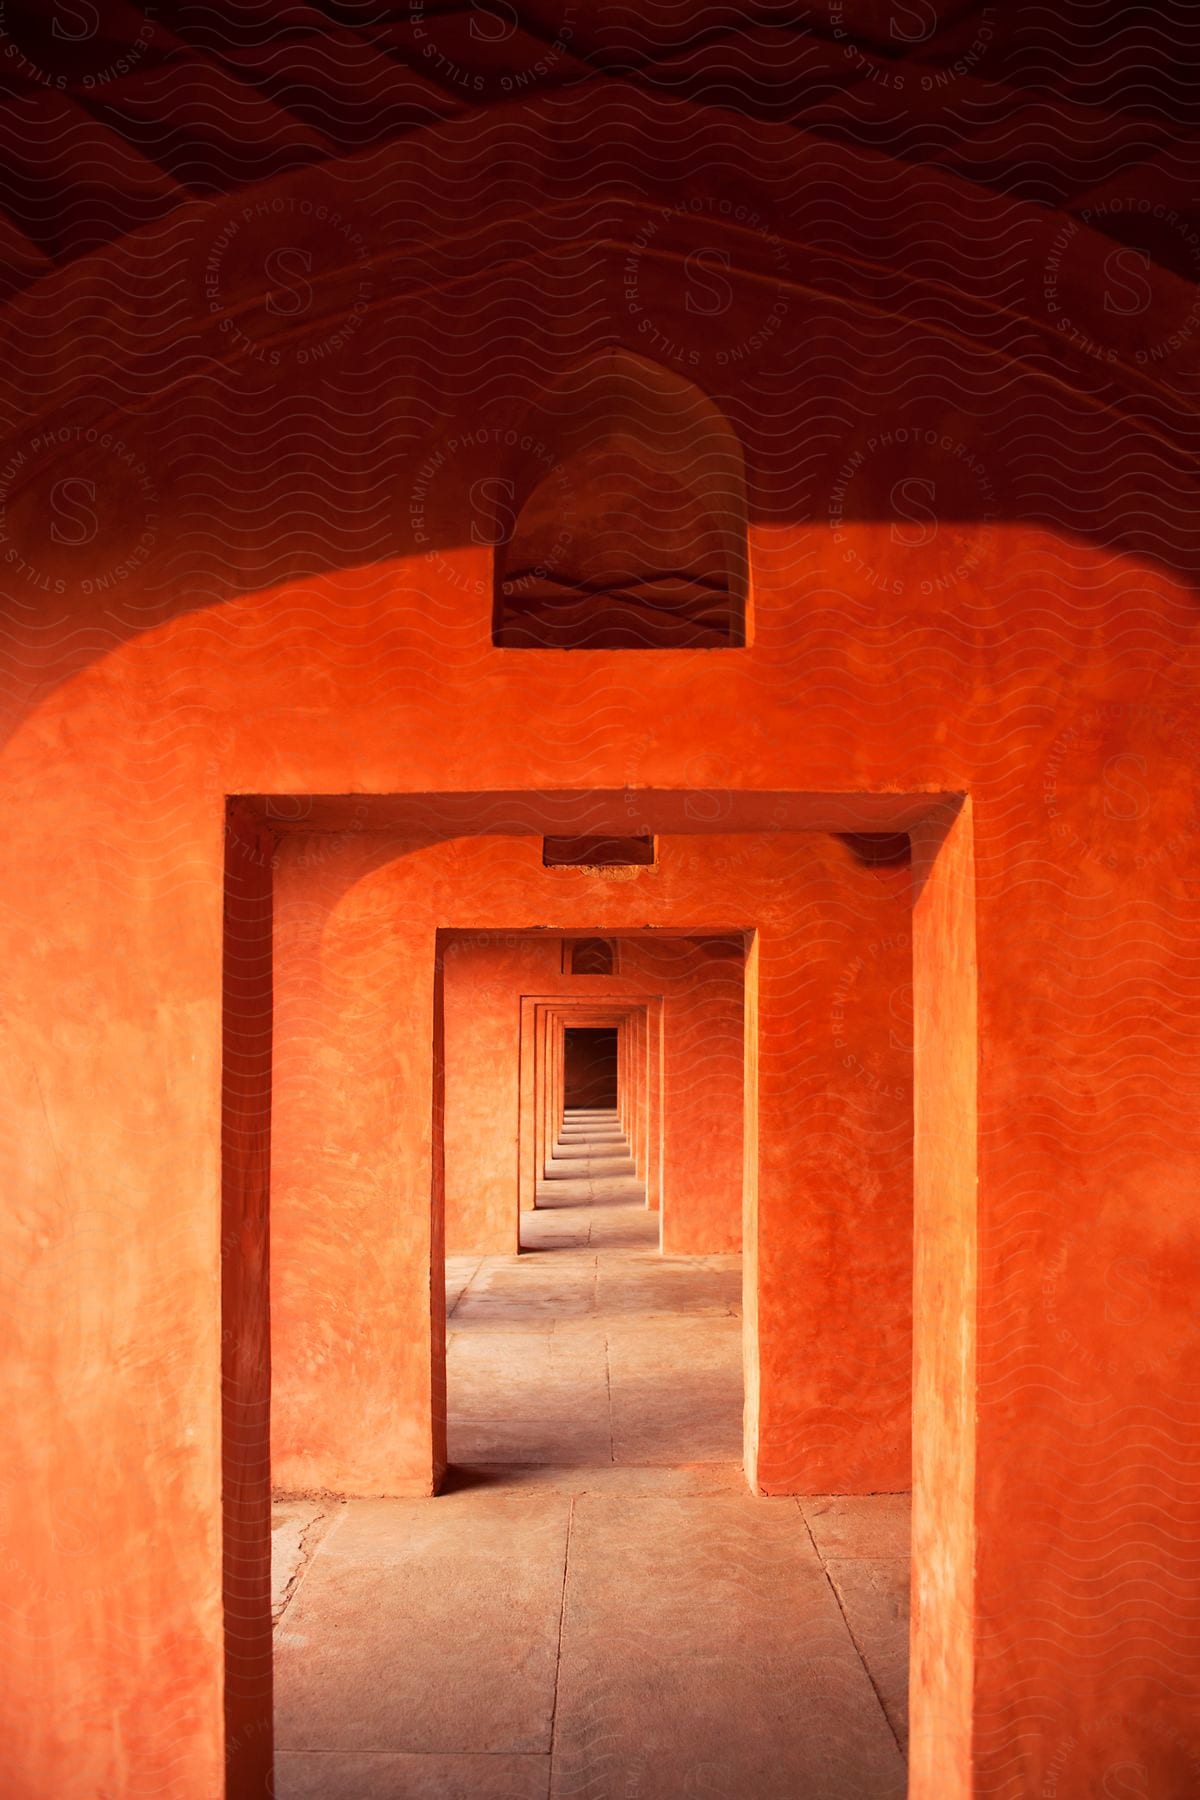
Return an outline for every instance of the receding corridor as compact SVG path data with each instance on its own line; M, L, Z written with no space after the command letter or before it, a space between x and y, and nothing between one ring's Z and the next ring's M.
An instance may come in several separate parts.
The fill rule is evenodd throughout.
M734 1257L665 1258L615 1113L570 1113L522 1230L522 1256L447 1259L449 1491L434 1500L280 1501L275 1510L277 1781L279 1800L725 1800L897 1800L903 1794L908 1524L904 1497L765 1499L748 1494L741 1468L741 1259Z
M546 1178L537 1185L538 1210L523 1216L521 1234L526 1256L447 1259L449 1454L454 1465L469 1464L720 1465L724 1470L740 1462L742 1427L740 1257L665 1259L658 1254L658 1214L646 1211L643 1192L614 1112L569 1114Z

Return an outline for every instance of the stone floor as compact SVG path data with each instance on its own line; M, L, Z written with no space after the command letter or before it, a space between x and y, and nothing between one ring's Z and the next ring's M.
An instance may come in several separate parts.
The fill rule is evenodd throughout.
M569 1120L522 1236L527 1255L447 1259L450 1490L435 1500L282 1503L275 1509L277 1800L747 1800L899 1800L905 1790L908 1517L906 1497L763 1499L748 1494L741 1470L740 1259L663 1258L618 1126L597 1116Z

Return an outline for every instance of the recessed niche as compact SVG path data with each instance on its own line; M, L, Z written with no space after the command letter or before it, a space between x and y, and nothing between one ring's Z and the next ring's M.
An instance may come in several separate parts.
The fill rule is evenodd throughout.
M568 941L564 944L564 972L572 975L589 976L611 976L617 972L616 946L612 941L602 938L588 938Z
M747 578L745 477L741 445L727 419L702 391L682 376L623 350L595 355L544 393L523 422L504 481L511 498L511 530L494 552L493 639L498 647L522 649L720 649L744 645Z
M576 836L572 837L544 837L543 842L543 867L613 867L652 866L655 859L654 836Z

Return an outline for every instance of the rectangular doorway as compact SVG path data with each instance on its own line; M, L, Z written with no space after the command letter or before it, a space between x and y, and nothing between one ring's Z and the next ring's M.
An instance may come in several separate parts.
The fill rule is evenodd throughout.
M708 1222L708 1185L723 1178L725 1211L739 1224L743 1207L740 1123L743 1026L739 982L730 982L730 960L745 961L742 938L631 933L614 940L623 974L621 990L572 994L568 972L557 995L511 997L533 958L560 969L563 959L552 937L481 944L477 935L456 958L453 934L446 934L441 959L443 1033L434 1126L441 1122L446 1231L446 1415L449 1488L491 1483L497 1492L518 1489L530 1480L680 1483L689 1468L736 1492L742 1488L741 1258L723 1235L716 1253L663 1254L659 1207L648 1205L651 1170L660 1166L664 1134L675 1157L677 1208L699 1234ZM481 1256L496 1227L454 1197L475 1183L478 1136L463 1129L468 1120L499 1116L515 1120L520 1111L525 1198L518 1243ZM736 1155L725 1142L718 1170L694 1126L705 1085L729 1080L725 1063L736 1059ZM510 1057L496 1055L495 1017L507 1024ZM730 1042L713 1045L718 1015Z
M916 1307L927 1371L918 1400L918 1506L916 1586L923 1596L918 1695L938 1686L946 1694L959 1674L938 1643L954 1636L934 1589L921 1587L931 1569L951 1568L959 1617L969 1578L970 1450L970 1407L940 1408L930 1401L958 1391L944 1352L956 1307L969 1326L973 1176L973 947L971 939L969 812L947 858L937 861L948 828L931 825L913 886L919 901L914 930L917 1013L926 1020L919 1062L925 1111L918 1110L918 1143L928 1154L918 1192L936 1203L935 1231L918 1261ZM225 1254L231 1260L227 1290L227 1451L230 1469L240 1470L246 1502L227 1537L230 1650L230 1800L258 1793L241 1759L260 1757L271 1730L261 1708L270 1695L270 1670L262 1670L247 1627L258 1618L261 1560L259 1485L269 1494L269 1470L262 1449L269 1351L248 1355L266 1317L267 1229L255 1194L265 1194L263 1146L270 1119L270 1089L255 1090L256 1073L246 1057L244 1120L230 1107ZM754 1391L761 1303L778 1308L778 1282L760 1277L762 1247L776 1228L789 1174L765 1135L760 1163L758 1132L774 1130L775 1109L788 1104L776 1048L765 1025L796 990L790 969L768 962L756 954L747 1010L746 1212L748 1236L745 1280L748 1414L764 1417ZM255 1038L269 1000L270 909L260 905L269 844L250 855L251 874L231 889L226 1098L237 1098L239 1031L256 1054L262 1046ZM957 1472L952 1508L921 1503L920 1484L928 1495L941 1464ZM259 942L268 952L261 984L237 987ZM852 986L834 991L831 1029L837 1030L856 996ZM917 1758L937 1744L928 1707L918 1720ZM438 1183L437 1129L426 1143ZM958 1233L952 1258L934 1255L953 1233ZM759 1117L760 1088L768 1103L765 1124ZM830 1554L846 1557L844 1532ZM970 1330L959 1330L952 1342L970 1344ZM289 1745L294 1770L304 1752ZM769 969L769 979L758 981L758 963Z
M566 1031L596 1028L616 1033L616 1111L627 1138L636 1170L644 1182L644 1203L660 1220L663 1189L663 995L647 992L645 982L641 990L606 999L575 997L569 994L525 993L520 996L517 1212L510 1241L489 1246L496 1249L521 1248L523 1223L535 1209L538 1185L545 1181L562 1118ZM455 1196L453 1141L457 1133L447 1124L450 1157L447 1193L447 1229L452 1240L459 1229ZM454 1121L454 1089L449 1088L447 1120Z

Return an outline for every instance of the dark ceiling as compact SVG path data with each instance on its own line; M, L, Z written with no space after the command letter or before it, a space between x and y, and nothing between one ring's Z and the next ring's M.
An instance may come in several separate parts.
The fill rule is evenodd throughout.
M1057 0L1048 6L936 4L931 0L820 0L808 7L768 0L692 5L685 0L520 0L414 0L390 7L367 0L296 4L197 1L138 7L121 0L0 0L0 77L6 90L0 140L7 177L0 292L12 293L56 266L166 215L185 200L235 190L294 168L349 156L430 126L524 104L569 85L621 83L883 154L897 163L933 164L971 184L1076 215L1194 281L1200 252L1200 8L1191 0L1122 7L1102 0Z

